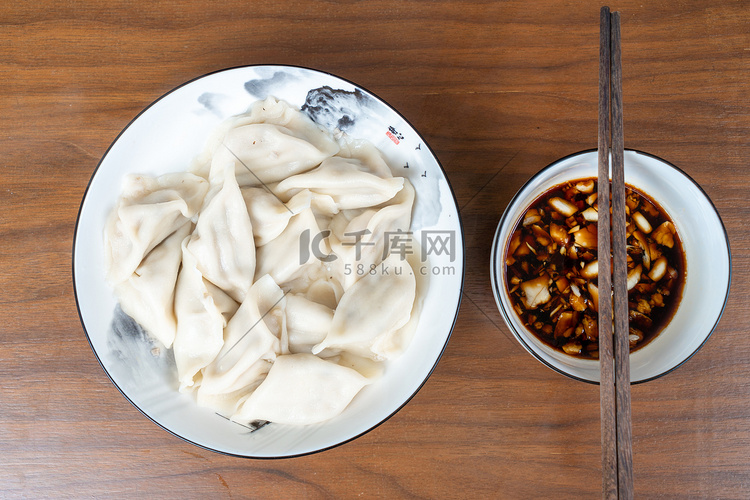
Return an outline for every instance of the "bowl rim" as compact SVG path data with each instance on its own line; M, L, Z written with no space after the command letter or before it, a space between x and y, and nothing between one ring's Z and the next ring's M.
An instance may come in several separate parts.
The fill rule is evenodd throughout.
M388 102L364 86L329 72L301 65L281 64L250 64L222 68L199 75L172 88L155 99L138 112L116 136L102 155L90 176L80 202L73 235L71 258L72 282L78 316L88 342L99 364L109 379L124 398L144 416L163 430L187 443L212 452L239 458L261 460L277 460L301 457L316 454L338 447L355 440L375 429L390 419L412 400L426 383L439 363L452 336L459 314L465 284L466 266L466 245L464 229L459 206L456 196L445 169L431 146L409 120ZM299 69L332 77L360 89L373 97L406 122L420 139L435 161L445 180L456 210L456 219L461 239L461 280L453 319L444 343L431 368L412 394L407 397L396 409L374 425L351 437L328 446L306 452L287 455L271 456L259 456L239 454L217 449L188 439L158 422L132 400L115 381L95 349L83 318L79 301L76 274L76 250L78 245L79 227L84 205L93 181L108 154L124 133L148 110L169 95L194 82L216 74L238 70L261 67L287 69Z
M496 304L507 326L515 338L526 350L547 367L571 379L599 386L599 381L591 380L571 374L549 363L531 346L525 341L512 325L511 321L500 300L500 296L503 292L500 287L499 273L503 271L498 268L498 255L504 242L499 241L501 228L511 215L507 209L519 198L521 193L536 179L550 169L560 163L582 155L598 152L596 148L591 148L572 153L551 162L529 178L517 191L508 203L498 223L493 240L490 260L490 279ZM715 204L700 185L688 174L684 170L656 155L635 149L625 148L625 152L630 152L657 160L681 174L696 187L709 203L720 224L723 233L726 246L728 266L728 273L723 302L720 310L714 323L700 344L692 352L676 365L656 375L637 381L631 381L631 385L642 384L663 377L683 365L701 349L712 335L721 319L726 308L732 280L732 257L728 235L726 228Z

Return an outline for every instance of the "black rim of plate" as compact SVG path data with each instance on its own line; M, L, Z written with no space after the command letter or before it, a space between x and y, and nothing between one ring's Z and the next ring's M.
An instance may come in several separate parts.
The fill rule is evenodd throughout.
M434 150L406 117L378 95L358 84L334 74L305 66L272 64L255 64L230 67L206 73L187 81L163 94L141 110L118 134L109 146L93 171L85 189L78 212L74 232L72 255L72 282L78 315L88 342L97 360L109 379L127 401L154 424L178 438L197 447L213 452L240 458L266 460L294 458L320 453L340 446L355 440L382 425L409 403L425 384L432 374L443 355L455 327L461 305L465 280L465 242L463 225L455 194L446 172ZM133 125L144 113L170 94L194 82L215 74L260 67L298 69L329 76L351 85L373 97L406 122L434 158L448 186L456 211L461 243L461 281L453 319L445 341L434 363L423 380L411 395L391 413L374 425L345 440L326 447L302 453L276 456L261 456L243 455L216 449L193 441L162 425L132 401L112 377L93 345L81 313L76 278L76 252L80 219L92 182L113 146L118 142L123 133Z
M575 157L590 153L595 153L597 149L587 149L567 155L547 165L525 182L509 202L498 224L493 241L491 252L491 280L496 304L507 326L517 341L531 354L543 364L554 371L574 380L599 385L598 381L590 380L573 375L549 363L544 359L518 334L500 301L500 297L503 292L500 287L502 280L500 274L503 270L498 268L498 256L503 250L504 242L499 241L500 229L510 216L507 208L514 204L520 196L521 192L537 178L549 169L563 162ZM671 163L655 155L635 149L624 150L657 160L679 172L696 187L709 203L721 226L727 251L728 273L725 293L722 305L716 320L699 346L684 359L674 366L654 376L639 381L631 382L632 385L645 383L662 377L675 370L692 358L705 344L712 335L719 323L726 307L731 286L732 272L732 259L728 235L722 219L714 203L701 186L689 175L683 170Z

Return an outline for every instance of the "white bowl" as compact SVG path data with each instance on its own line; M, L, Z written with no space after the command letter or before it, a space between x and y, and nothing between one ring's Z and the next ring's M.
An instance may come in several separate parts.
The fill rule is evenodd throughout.
M73 247L73 280L79 313L86 335L102 367L124 396L150 419L168 431L198 446L231 455L261 458L298 456L330 448L355 438L379 425L406 404L425 382L436 365L450 337L460 304L464 273L464 249L463 234L455 198L437 158L413 127L396 111L369 91L332 75L305 68L282 66L251 66L215 72L182 85L158 99L135 118L113 142L93 174L80 207ZM202 151L208 135L227 117L245 112L251 103L271 95L301 108L309 96L315 97L313 119L330 130L337 126L354 138L364 138L375 144L415 187L417 194L411 229L417 241L439 235L453 247L437 245L419 272L429 273L429 285L416 333L406 353L387 366L384 377L361 391L341 415L318 425L298 427L272 424L253 432L196 405L192 396L178 393L176 380L169 367L143 352L144 341L124 335L115 335L112 326L117 302L104 280L103 235L105 219L120 194L122 177L128 173L160 174L186 170L193 158Z
M731 268L728 238L722 222L713 204L698 184L678 168L656 157L638 151L627 150L624 155L625 181L648 195L660 204L672 219L681 238L686 258L686 280L681 301L675 314L663 331L645 346L631 354L631 382L636 383L651 380L667 373L679 366L699 350L714 330L723 312L729 291ZM546 167L534 176L519 190L506 209L498 225L493 244L491 260L491 279L495 299L506 323L522 346L543 363L554 370L578 380L596 383L600 380L599 361L576 358L553 349L542 342L525 328L513 310L505 280L504 259L506 245L520 217L535 199L552 187L574 179L597 176L597 151L587 151L564 158Z

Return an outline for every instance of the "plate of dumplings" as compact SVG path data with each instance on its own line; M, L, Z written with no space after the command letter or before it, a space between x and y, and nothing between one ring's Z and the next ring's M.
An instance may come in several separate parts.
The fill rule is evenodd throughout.
M246 66L211 73L176 87L143 110L116 138L93 173L81 204L74 237L73 278L77 305L84 331L103 370L126 399L157 425L192 444L223 454L253 458L282 458L310 454L341 445L377 427L404 406L426 382L446 347L458 313L464 280L464 238L455 197L439 161L417 131L397 111L366 89L325 72L293 66Z

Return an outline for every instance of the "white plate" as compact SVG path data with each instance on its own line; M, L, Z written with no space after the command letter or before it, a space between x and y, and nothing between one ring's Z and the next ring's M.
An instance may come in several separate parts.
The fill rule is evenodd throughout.
M681 301L675 314L664 330L644 347L630 355L632 383L648 381L670 372L695 354L707 340L717 325L725 307L730 285L731 259L727 234L715 206L697 183L681 170L665 161L645 153L628 150L624 154L625 182L649 195L663 207L673 221L681 238L686 258L686 280ZM519 320L512 307L505 282L504 263L505 245L520 216L532 202L553 186L575 179L597 176L598 158L596 151L587 151L566 157L542 169L523 186L508 205L498 226L493 244L491 262L491 278L495 299L505 321L518 341L533 355L543 363L554 370L579 380L598 383L600 378L599 361L575 358L553 349L529 332Z
M330 74L304 68L284 66L255 66L230 69L200 77L167 93L139 114L120 134L103 157L91 179L81 205L75 232L73 255L73 280L79 313L87 337L104 370L126 398L158 425L187 441L212 450L237 456L262 458L299 456L333 447L361 435L386 420L411 399L434 369L449 339L459 309L464 275L464 239L456 201L441 165L423 139L399 113L367 90ZM367 139L381 150L394 168L413 183L417 194L411 231L427 255L419 272L429 275L429 286L415 336L404 355L387 366L385 376L361 392L340 416L319 425L299 427L271 424L253 432L196 405L191 395L178 394L176 380L169 366L149 355L148 344L122 322L122 314L115 314L116 300L104 281L103 236L105 219L120 194L122 177L128 173L160 174L186 170L195 156L202 151L207 137L223 119L245 112L251 103L271 95L306 110L313 119L330 130L337 127L353 137ZM116 319L119 333L112 330Z

